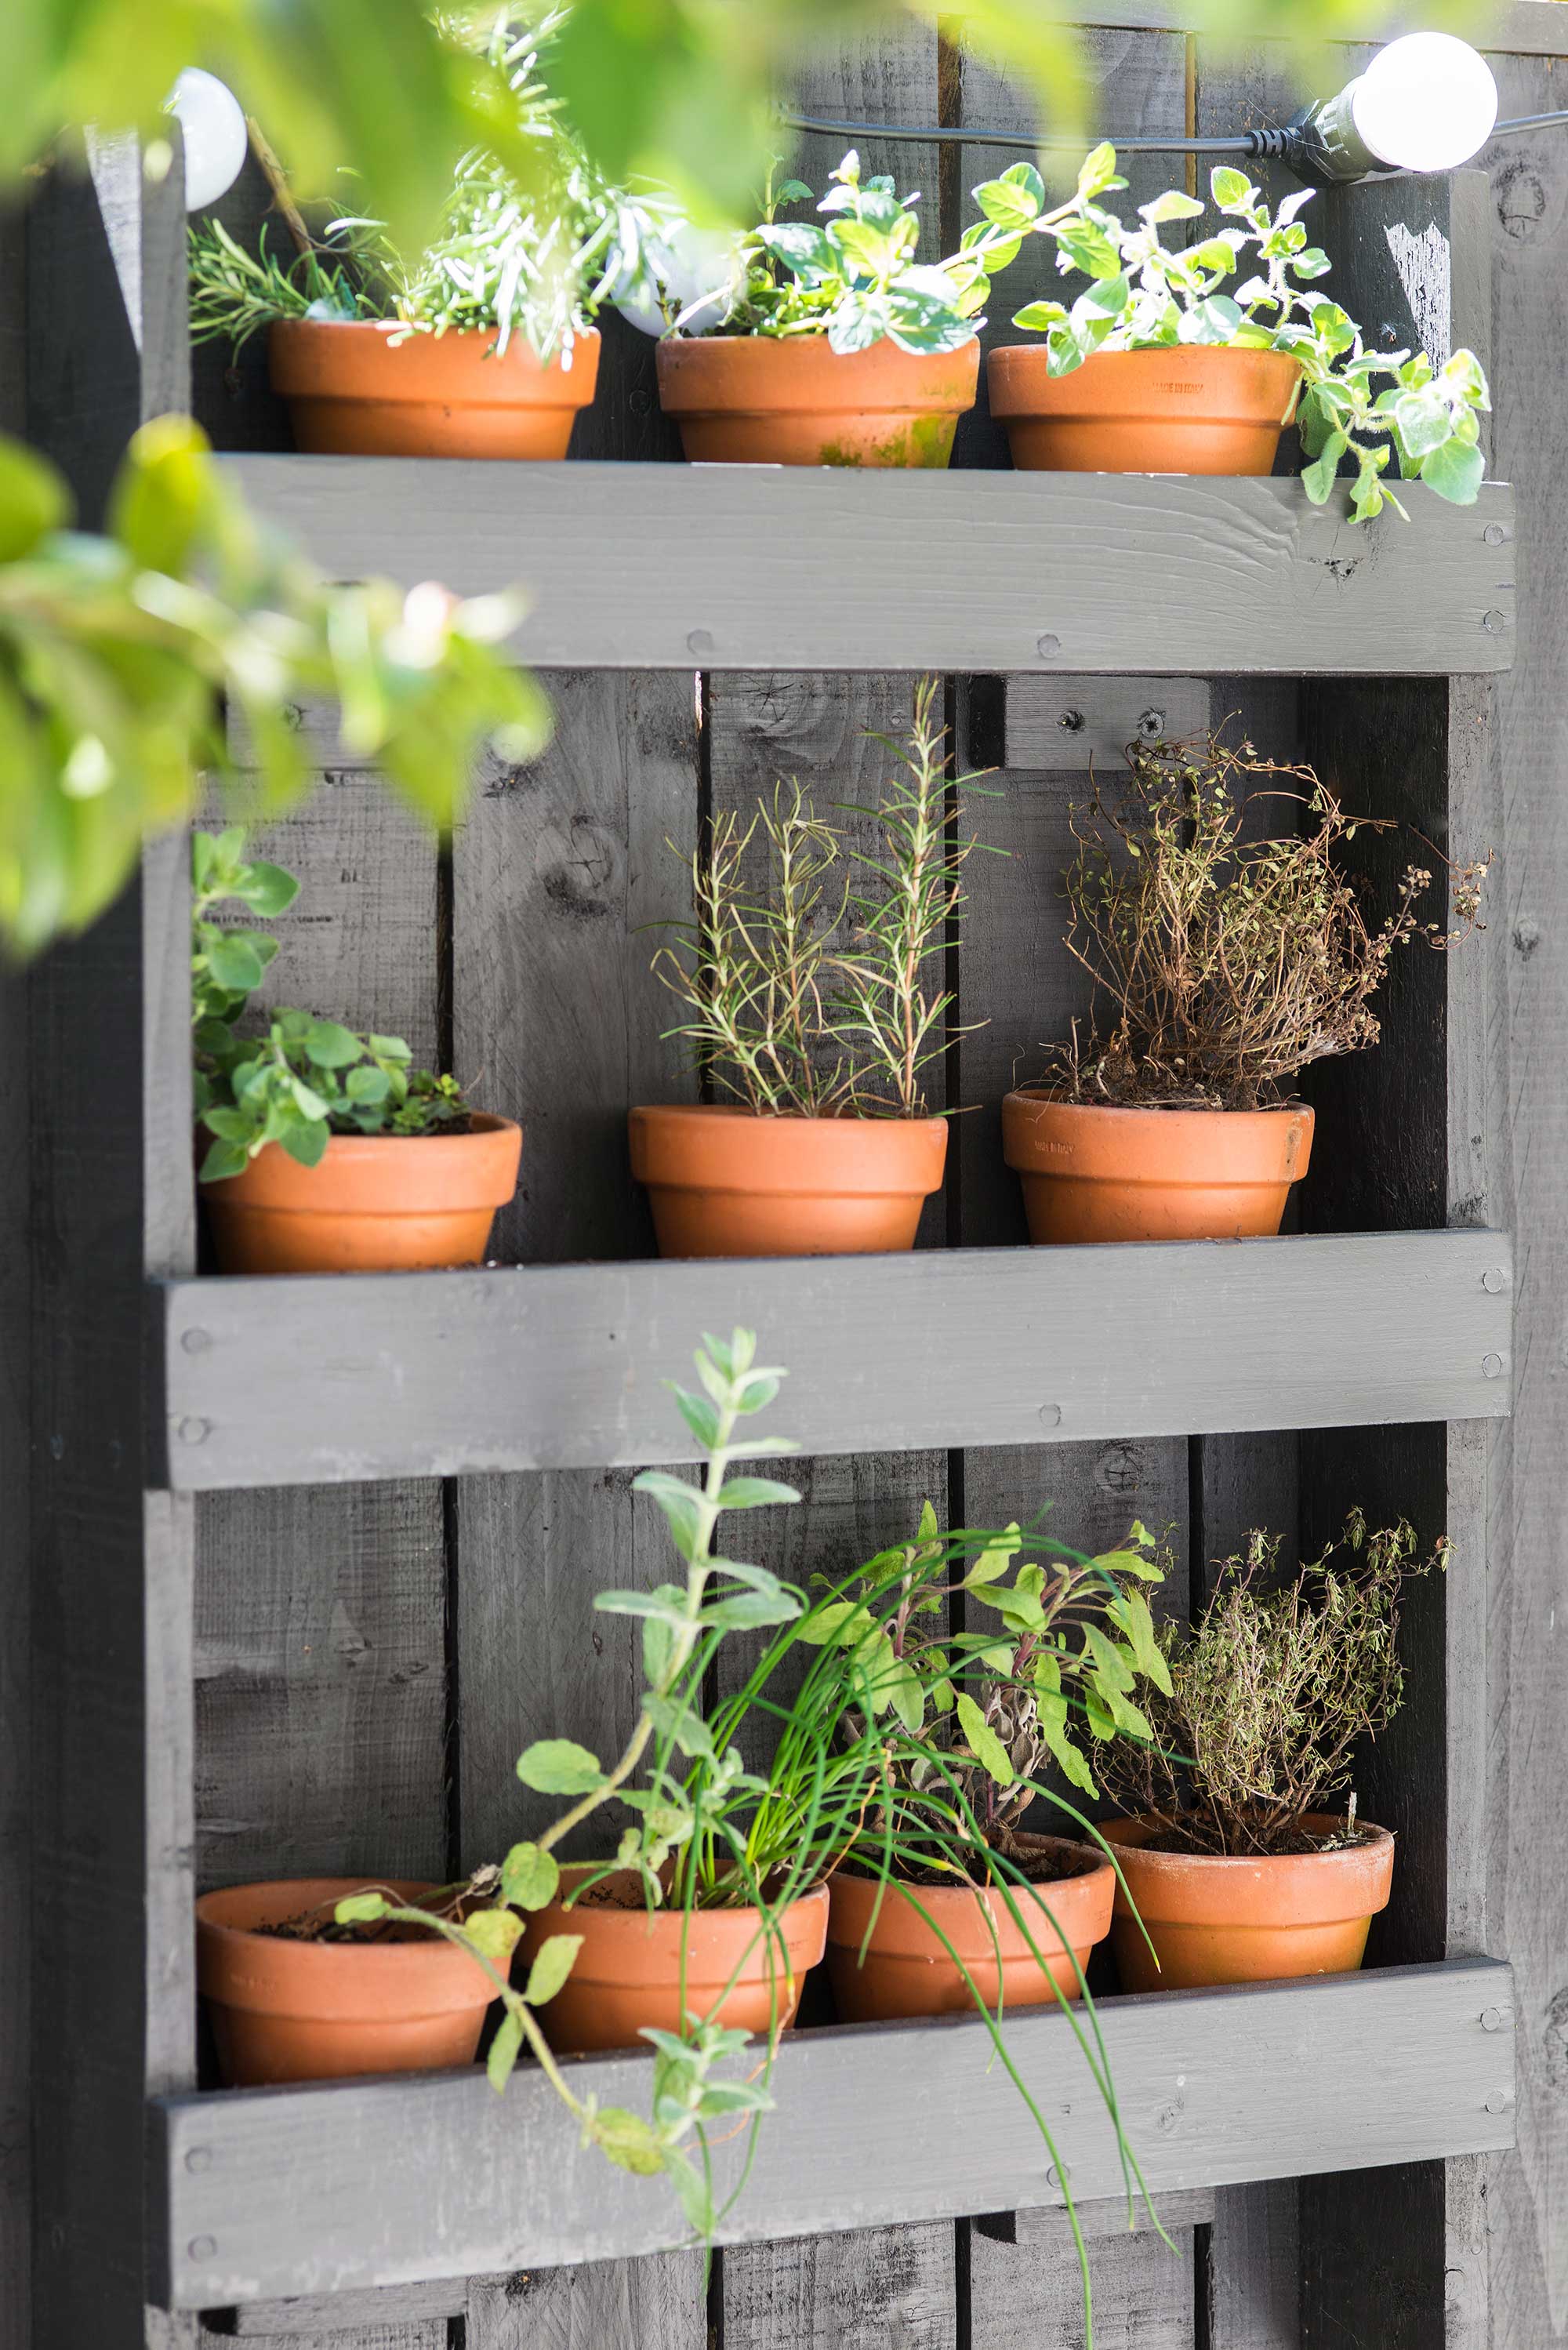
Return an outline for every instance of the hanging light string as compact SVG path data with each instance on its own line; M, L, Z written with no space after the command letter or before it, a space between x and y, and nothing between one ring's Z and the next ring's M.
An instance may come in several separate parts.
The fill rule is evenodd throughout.
M899 140L1003 147L1033 153L1050 151L1082 151L1096 140L1051 133L1027 134L977 128L944 126L913 127L827 120L787 112L780 118L788 128L860 140ZM1292 136L1290 126L1220 137L1143 136L1113 137L1110 142L1119 155L1147 153L1233 154L1254 159L1284 157ZM1496 122L1491 135L1495 137L1568 124L1567 109Z

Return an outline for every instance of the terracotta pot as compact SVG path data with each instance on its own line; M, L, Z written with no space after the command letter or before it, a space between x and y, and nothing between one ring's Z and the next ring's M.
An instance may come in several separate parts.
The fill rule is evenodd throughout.
M514 1120L475 1113L471 1132L419 1136L333 1136L316 1168L302 1167L275 1144L269 1144L235 1177L202 1185L220 1267L231 1274L432 1269L477 1263L483 1260L495 1211L511 1200L516 1186L523 1132Z
M479 329L413 334L393 345L394 326L379 322L279 321L269 329L269 367L273 388L288 401L297 446L302 452L541 460L565 459L576 413L594 400L601 338L594 330L576 338L570 368L563 368L558 352L546 366L521 337L514 337L504 354L493 353L494 334Z
M942 1184L948 1127L945 1119L761 1117L737 1107L667 1106L634 1108L628 1115L633 1176L649 1190L660 1254L677 1258L772 1257L906 1251L912 1248L924 1199Z
M1102 1834L1117 1851L1128 1893L1116 1888L1112 1939L1123 1987L1128 1991L1177 1989L1353 1971L1362 1963L1371 1918L1389 1902L1395 1839L1386 1830L1364 1822L1368 1840L1343 1850L1296 1855L1229 1857L1142 1849L1154 1823L1136 1818L1103 1824ZM1343 1818L1309 1814L1304 1826L1327 1835L1343 1826ZM1158 1955L1158 1968L1129 1909L1128 1892Z
M1013 1895L1049 1973L1044 1971L1000 1892L951 1887L910 1888L913 1901L892 1882L886 1887L863 1963L859 1953L877 1900L877 1880L840 1870L830 1879L829 1971L841 2021L860 2022L973 2011L972 1994L934 1927L961 1957L981 1996L994 2009L1000 1990L1007 2011L1080 1996L1079 1968L1086 1969L1091 1950L1110 1929L1116 1873L1096 1847L1052 1836L1020 1835L1019 1845L1074 1863L1075 1874L1035 1887L1014 1887Z
M569 1933L584 1939L566 1984L539 2014L553 2048L574 2054L634 2047L644 2026L680 2032L684 2010L765 2037L773 2022L785 2028L797 2011L803 1977L822 1960L828 1912L827 1888L820 1885L789 1906L779 1923L785 1950L764 1932L755 1908L647 1911L630 1872L606 1883L625 1887L635 1896L628 1907L554 1904L528 1917L519 1953L524 1969L540 1944L552 1934ZM565 1886L580 1879L588 1863L563 1868ZM734 1986L720 1999L733 1974Z
M855 354L836 355L824 334L794 338L741 337L667 338L657 346L660 405L680 425L685 455L691 462L908 468L948 465L958 418L973 405L978 389L979 341L948 353L909 354L886 338Z
M1278 1233L1291 1185L1307 1171L1314 1113L1303 1104L1258 1111L1114 1107L1063 1102L1042 1088L1027 1087L1008 1094L1002 1104L1003 1154L1022 1180L1031 1239L1037 1244L1238 1238Z
M1205 347L1096 353L1068 376L1052 377L1044 342L993 348L987 362L990 407L1006 427L1015 468L1024 470L1267 476L1272 472L1282 430L1293 415L1301 380L1300 363L1285 353Z
M241 2086L460 2066L472 2062L493 1988L472 1957L433 1935L372 1943L309 1943L259 1936L252 1929L282 1921L377 1883L410 1902L435 1888L425 1884L361 1877L283 1879L238 1887L202 1896L196 1906L198 1984L209 2007L224 2081Z

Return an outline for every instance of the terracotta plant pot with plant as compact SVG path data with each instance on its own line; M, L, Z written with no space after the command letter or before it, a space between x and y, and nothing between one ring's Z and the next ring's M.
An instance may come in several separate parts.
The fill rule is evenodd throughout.
M1147 1700L1153 1737L1142 1743L1116 1741L1105 1769L1131 1815L1103 1827L1123 1869L1111 1938L1126 1990L1183 1988L1350 1971L1361 1966L1371 1920L1389 1901L1396 1843L1387 1830L1359 1818L1354 1792L1338 1811L1329 1802L1347 1786L1358 1739L1382 1731L1404 1699L1397 1632L1406 1584L1448 1564L1446 1537L1423 1559L1407 1522L1371 1534L1355 1511L1339 1540L1290 1576L1279 1574L1280 1540L1253 1532L1243 1553L1219 1564L1211 1596L1196 1628L1168 1627L1159 1636L1166 1669Z
M296 251L286 262L269 247L265 231L252 253L213 217L192 225L190 242L192 338L195 343L227 339L237 352L255 331L267 328L271 383L288 405L298 447L307 453L527 460L564 459L576 414L593 401L601 342L593 319L609 298L652 294L645 254L672 205L611 187L592 164L546 85L555 26L540 37L492 13L475 37L495 88L504 79L515 101L514 152L525 147L533 161L526 180L482 146L459 160L452 192L428 247L410 255L373 219L341 217L317 233L305 219L265 142L254 143Z
M602 338L593 329L575 335L569 357L558 350L543 361L525 340L514 338L500 351L492 330L449 328L438 335L400 330L399 321L279 319L269 329L269 369L274 388L288 402L296 444L302 452L528 460L564 460L577 412L593 402Z
M1272 472L1282 428L1296 420L1308 463L1303 484L1314 504L1327 502L1345 460L1355 465L1351 518L1360 523L1389 505L1406 514L1391 483L1418 478L1438 495L1459 505L1473 503L1484 474L1478 421L1489 403L1486 379L1473 353L1459 349L1438 368L1423 352L1366 350L1361 329L1315 287L1331 267L1297 217L1314 192L1296 190L1272 212L1244 172L1224 164L1210 172L1210 195L1222 224L1169 251L1159 242L1162 224L1199 219L1206 208L1197 198L1172 189L1141 207L1131 229L1099 200L1126 184L1108 143L1085 159L1074 196L1052 207L1035 166L1022 162L973 192L992 236L1051 239L1062 270L1085 272L1090 283L1074 301L1034 300L1012 322L1044 341L993 348L987 362L991 411L1005 424L1015 466L1024 470L1257 475Z
M1009 2010L1079 1998L1091 1951L1110 1929L1116 1879L1111 1863L1094 1846L1019 1832L1009 1849L1029 1882L1012 1887L1011 1901L991 1886L920 1885L918 1888L841 1869L832 1879L826 1960L841 2022L857 2022L973 2012L976 1992L986 2005ZM1013 1917L1020 1909L1029 1932Z
M1179 1989L1353 1971L1361 1966L1372 1918L1388 1905L1396 1840L1383 1828L1359 1822L1354 1843L1335 1844L1346 1829L1344 1816L1307 1812L1297 1822L1303 1845L1315 1838L1318 1848L1292 1853L1221 1855L1147 1848L1160 1830L1149 1820L1105 1823L1102 1833L1116 1849L1127 1888L1118 1887L1113 1939L1122 1985L1128 1991Z
M1066 944L1096 985L1096 1024L1051 1053L1046 1079L1012 1091L1002 1102L1003 1157L1021 1177L1031 1239L1045 1243L1243 1238L1278 1233L1292 1187L1308 1170L1314 1113L1287 1090L1306 1065L1375 1045L1381 1031L1371 1004L1395 951L1418 939L1438 951L1456 946L1474 929L1488 861L1450 870L1455 928L1419 920L1416 906L1434 878L1423 866L1406 867L1381 923L1366 913L1356 884L1335 863L1336 846L1355 835L1391 832L1390 821L1350 814L1309 768L1282 765L1211 736L1189 744L1130 744L1128 788L1115 801L1096 784L1089 804L1071 811L1078 854L1063 879L1071 912Z
M1274 351L1202 347L1094 353L1065 376L1053 372L1048 348L1003 345L989 356L988 385L991 411L1006 428L1014 466L1019 470L1245 475L1271 474L1283 428L1293 417L1302 382L1301 364L1291 355Z
M728 1102L633 1108L628 1117L632 1174L649 1191L660 1253L677 1257L767 1257L909 1250L926 1199L941 1187L947 1122L928 1113L922 1074L944 1049L951 993L940 986L941 960L963 900L961 870L978 842L948 832L945 732L936 721L936 680L919 687L912 725L904 743L885 743L903 771L884 787L877 813L879 840L856 877L834 887L840 868L853 861L843 830L818 816L798 784L781 785L747 824L722 811L692 862L694 917L652 966L680 1003L683 1017L670 1034L687 1042L698 1072Z
M980 312L989 288L984 245L995 241L983 224L977 244L938 265L917 264L919 217L886 176L861 182L859 159L852 151L831 176L832 187L817 207L824 224L775 218L779 204L812 200L813 192L795 180L767 190L762 223L742 242L724 288L709 289L673 318L656 355L661 406L678 423L691 461L850 467L940 468L948 465L959 418L974 405L978 386Z
M431 1269L481 1263L496 1211L514 1196L523 1133L514 1120L469 1109L454 1080L412 1068L410 1047L400 1037L355 1032L301 1010L267 1012L260 1035L237 1032L277 947L267 932L227 930L211 918L216 906L231 899L271 916L291 904L298 884L278 866L245 858L243 829L195 835L192 847L192 980L196 1114L211 1140L200 1169L202 1191L221 1269L232 1274Z
M366 1891L366 1878L277 1879L202 1895L196 1904L198 1984L212 2021L220 2068L229 2085L245 2086L464 2065L472 2062L494 1988L471 1952L410 1921L337 1925L337 1905ZM382 1882L380 1888L410 1909L440 1891L426 1884Z
M828 1921L828 1888L816 1884L769 1920L753 1906L649 1910L636 1873L607 1876L587 1864L562 1869L563 1890L593 1877L591 1891L575 1902L557 1901L529 1918L520 1949L527 1960L552 1933L575 1935L581 1941L570 1975L551 2004L547 2029L554 2048L574 2054L635 2046L649 2027L678 2035L686 2012L695 2012L722 2028L766 2036L793 2023L805 1977L822 1960Z
M1020 2007L1082 1997L1089 1954L1110 1929L1116 1873L1106 1851L1088 1842L1025 1831L1018 1824L1031 1804L1043 1801L1080 1818L1044 1776L1052 1765L1088 1795L1099 1792L1070 1721L1092 1718L1105 1732L1147 1729L1132 1694L1150 1665L1164 1671L1143 1584L1161 1581L1167 1561L1140 1524L1122 1550L1091 1559L1051 1541L1041 1562L1024 1561L1019 1527L985 1536L941 1535L929 1506L914 1541L876 1563L825 1629L862 1659L867 1694L847 1717L852 1730L879 1734L883 1762L878 1804L829 1887L828 1967L841 2020L856 2022ZM967 1629L950 1629L950 1605L961 1593ZM867 1622L882 1627L886 1650L867 1636Z

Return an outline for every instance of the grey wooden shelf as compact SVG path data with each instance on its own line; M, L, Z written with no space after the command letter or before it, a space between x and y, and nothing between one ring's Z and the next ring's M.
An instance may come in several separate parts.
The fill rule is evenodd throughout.
M1416 484L1404 494L1411 517L1353 527L1344 491L1314 509L1298 480L957 472L874 472L647 463L505 464L455 461L248 455L223 461L257 511L291 531L337 578L385 574L406 585L434 577L466 596L522 583L535 599L514 639L518 654L545 668L998 671L1002 673L1451 674L1508 669L1514 648L1514 502L1507 485L1488 484L1476 506L1458 510Z
M639 2255L669 2246L681 2232L669 2186L611 2170L579 2134L536 2067L525 2066L499 2097L478 2069L333 2085L169 2096L151 2105L151 2286L159 2305L186 2310ZM1330 2170L1344 2171L1504 2147L1514 2144L1514 2012L1510 1969L1491 1960L1469 1959L1294 1982L1112 1999L1098 2003L1121 2114L1152 2194ZM978 2018L801 2032L783 2044L750 2180L719 2236L728 2243L1061 2202L1043 2142ZM1047 2120L1077 2199L1096 2202L1122 2191L1114 2136L1060 2012L1038 2011L1008 2021L1008 2048ZM571 2063L575 2091L645 2110L650 2059L631 2054ZM720 2186L738 2184L744 2138L714 2149Z
M632 1262L420 1274L179 1281L151 1287L152 1338L162 1353L168 1436L163 1475L182 1490L639 1463L696 1457L664 1386L704 1329L754 1326L766 1357L794 1373L769 1420L815 1454L1505 1417L1511 1397L1511 1247L1507 1235L1469 1230L1117 1247L934 1251L895 1256L762 1262Z

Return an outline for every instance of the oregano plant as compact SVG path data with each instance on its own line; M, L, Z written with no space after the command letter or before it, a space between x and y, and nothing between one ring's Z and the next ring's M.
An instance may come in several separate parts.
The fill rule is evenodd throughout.
M983 218L966 234L992 273L1008 264L1030 235L1053 239L1059 270L1089 281L1074 300L1034 300L1014 315L1014 325L1045 336L1051 374L1068 375L1094 354L1195 345L1281 351L1298 361L1302 380L1296 420L1308 460L1303 484L1314 504L1326 502L1344 461L1353 464L1352 516L1359 523L1388 505L1407 515L1387 477L1419 481L1458 505L1474 503L1484 474L1479 419L1490 405L1486 379L1475 354L1461 348L1438 366L1423 351L1368 351L1361 328L1318 285L1332 266L1299 217L1315 192L1298 189L1272 209L1244 172L1228 165L1212 169L1209 192L1220 224L1174 248L1161 242L1162 227L1200 221L1208 207L1182 191L1168 190L1138 208L1137 224L1128 224L1098 200L1127 184L1109 142L1085 158L1073 194L1053 207L1036 167L1023 162L973 191Z
M213 1140L199 1170L204 1183L233 1179L270 1142L306 1168L319 1164L333 1134L424 1136L467 1118L467 1105L454 1078L414 1068L410 1046L400 1036L358 1032L306 1011L285 1008L263 1015L260 1029L244 1027L251 997L279 950L275 938L257 929L227 927L213 919L217 906L233 902L268 918L285 912L297 894L297 880L276 864L246 858L244 828L234 827L216 836L199 832L192 839L192 966L194 1110Z

